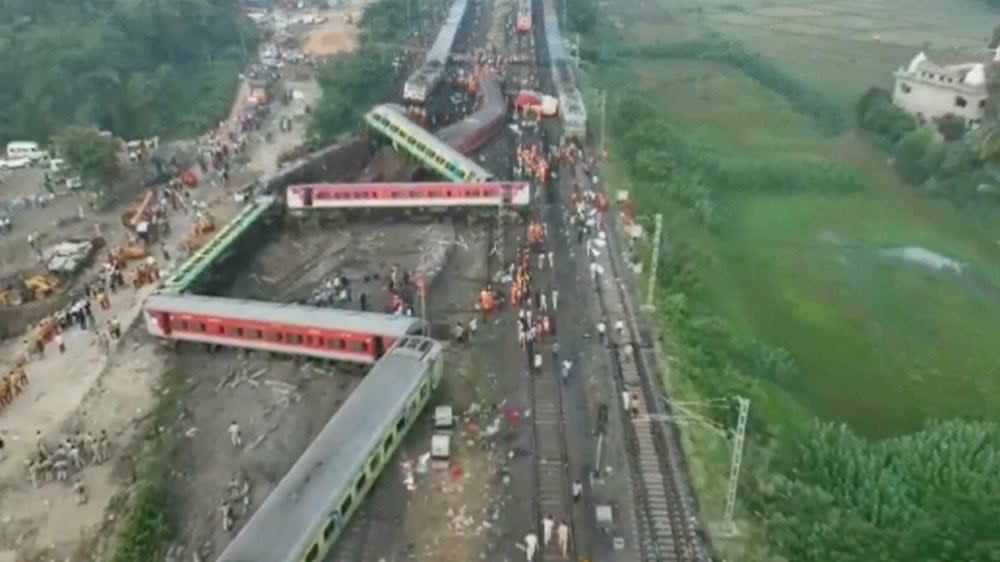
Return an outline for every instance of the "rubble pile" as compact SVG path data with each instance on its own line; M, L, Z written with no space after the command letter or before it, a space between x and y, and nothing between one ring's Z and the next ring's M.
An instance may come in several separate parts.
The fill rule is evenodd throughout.
M94 249L94 242L87 240L82 241L65 241L46 248L42 252L42 258L48 270L56 273L67 274L76 273L86 265Z

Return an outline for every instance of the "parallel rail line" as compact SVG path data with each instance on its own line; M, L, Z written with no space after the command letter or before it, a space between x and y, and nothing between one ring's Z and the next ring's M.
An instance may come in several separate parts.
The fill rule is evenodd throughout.
M658 378L649 365L654 359L640 329L631 298L622 280L615 238L613 217L608 217L606 228L609 234L607 250L598 261L607 268L605 277L613 284L612 290L598 291L598 300L604 317L612 321L625 320L627 331L623 338L611 349L618 395L625 391L641 395L637 416L632 417L619 400L615 400L623 424L629 461L629 471L634 499L637 548L641 562L706 562L712 559L697 516L698 510L691 491L676 428L663 426L649 421L648 414L662 413L665 407L660 400ZM588 180L574 170L581 184Z

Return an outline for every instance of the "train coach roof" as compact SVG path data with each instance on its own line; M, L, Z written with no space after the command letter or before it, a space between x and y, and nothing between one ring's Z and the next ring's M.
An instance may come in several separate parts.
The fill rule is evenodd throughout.
M217 562L280 562L299 561L309 548L318 531L331 518L331 507L346 489L352 487L371 450L379 445L384 431L391 428L413 394L430 374L430 363L440 352L440 346L432 340L421 337L408 337L401 340L378 362L255 512L250 520L222 553Z
M157 294L147 298L145 308L160 311L280 324L398 337L406 334L419 326L420 320L412 317L283 303L191 295L178 296Z
M443 63L447 62L452 50L458 32L465 14L467 5L467 0L456 0L449 9L448 14L434 42L428 50L425 61L439 61Z

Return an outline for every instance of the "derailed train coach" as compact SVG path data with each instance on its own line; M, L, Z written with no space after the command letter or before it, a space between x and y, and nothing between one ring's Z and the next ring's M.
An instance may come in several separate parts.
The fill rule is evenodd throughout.
M319 562L325 559L380 474L419 415L443 376L441 345L425 337L407 336L399 340L371 370L221 554L217 562Z
M144 303L144 316L149 334L166 341L199 343L214 346L229 346L271 353L313 357L326 360L370 364L378 361L395 342L405 336L420 333L425 325L420 319L406 316L280 303L193 295L175 295L153 294Z

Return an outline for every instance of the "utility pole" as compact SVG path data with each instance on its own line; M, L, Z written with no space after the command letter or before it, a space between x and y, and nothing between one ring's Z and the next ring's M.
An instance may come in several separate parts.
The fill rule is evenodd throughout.
M734 433L734 437L729 480L722 526L723 532L732 535L737 534L737 529L733 520L736 500L738 481L741 465L750 402L747 398L736 396L739 407L737 427Z
M658 213L655 217L655 222L653 252L651 259L651 264L647 297L645 305L646 309L655 309L653 301L655 286L657 278L662 234L662 214Z

